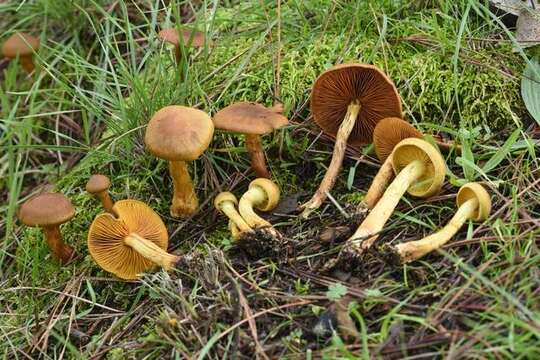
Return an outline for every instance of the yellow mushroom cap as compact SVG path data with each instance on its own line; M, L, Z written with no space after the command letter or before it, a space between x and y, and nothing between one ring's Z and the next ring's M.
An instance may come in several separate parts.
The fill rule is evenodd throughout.
M446 168L444 160L438 150L426 141L415 138L407 138L396 145L392 154L392 166L396 174L410 163L416 160L422 161L425 166L425 170L421 177L416 182L411 185L407 191L413 196L422 198L429 197L439 192L444 182Z
M24 202L18 210L18 217L22 223L28 226L50 226L59 225L68 221L75 215L75 210L70 200L65 195L58 193L44 193L33 196Z
M89 230L87 241L90 254L99 266L105 270L123 279L134 279L141 273L153 267L155 264L145 258L132 248L124 243L124 238L134 233L154 243L164 250L168 248L168 237L167 230L159 215L144 203L136 200L122 200L115 203L113 207L114 213L117 214L117 218L107 212L97 216L92 223Z
M238 204L238 200L235 195L230 192L221 192L215 197L214 201L214 205L217 210L221 211L221 205L225 202L232 202L236 207Z
M250 189L256 187L262 189L265 193L266 197L265 202L256 206L258 210L265 211L269 211L276 207L279 201L280 197L280 190L278 186L272 181L268 179L264 178L257 178L250 183L249 187Z
M39 39L29 34L25 33L16 32L9 37L5 42L2 47L2 54L6 57L11 58L15 58L18 56L27 56L33 54L40 46Z
M407 138L422 138L422 133L406 121L402 119L394 117L391 117L380 120L373 131L373 142L377 156L381 162L384 162L391 153L396 145L401 141Z
M93 194L101 192L107 190L110 186L110 180L107 176L99 174L96 174L91 176L86 185L86 191L89 193Z
M228 131L244 134L248 134L261 135L269 133L288 124L288 119L280 113L271 108L267 108L260 104L253 102L237 102L222 109L215 114L213 120L216 128Z
M171 161L191 161L197 159L208 147L213 136L214 126L210 117L204 112L200 110L188 107L172 105L164 107L154 114L148 124L145 135L145 143L149 151L157 157Z
M466 201L471 199L476 198L478 202L478 207L473 216L474 216L473 221L483 221L487 219L491 211L491 201L490 197L488 193L483 186L475 182L471 182L464 185L459 189L456 200L457 206L460 207Z

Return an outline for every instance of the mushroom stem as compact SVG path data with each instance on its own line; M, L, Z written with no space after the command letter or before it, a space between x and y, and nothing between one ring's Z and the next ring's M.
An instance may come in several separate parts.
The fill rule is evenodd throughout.
M272 225L267 221L263 219L258 215L254 211L252 206L263 203L267 200L267 196L265 191L256 185L255 187L251 187L240 199L239 204L239 211L240 215L244 218L248 225L253 228L264 227L271 227Z
M394 174L391 162L391 157L386 157L388 158L384 161L375 177L370 186L365 197L360 205L359 209L365 208L372 209L377 203L382 196Z
M231 229L231 225L234 225L236 229L237 229L241 232L248 231L252 230L248 224L242 217L236 209L234 203L230 201L225 201L220 204L220 209L230 220L229 226Z
M186 217L191 215L198 209L198 199L195 193L190 175L189 174L186 162L182 161L169 161L169 170L173 183L173 195L172 204L170 210L171 216L176 217Z
M337 132L335 145L330 165L318 189L309 201L300 206L303 211L300 216L304 219L308 217L311 212L319 207L326 198L328 193L333 187L339 172L342 166L348 139L352 131L361 108L360 104L353 102L348 106L346 115Z
M452 238L463 225L468 220L473 218L479 204L477 198L471 198L462 204L447 225L437 232L426 237L420 240L403 243L395 246L396 252L399 254L401 263L407 263L419 259L430 252L440 248Z
M113 205L114 205L108 191L102 191L95 194L95 195L100 201L105 211L115 216L117 216L113 210Z
M145 258L162 267L166 270L169 270L175 267L176 263L177 263L181 257L170 254L157 245L153 242L142 237L135 233L132 233L124 238L124 243L132 248Z
M425 166L423 162L419 160L414 160L402 169L384 193L384 194L369 214L361 224L356 231L347 241L354 251L360 253L370 247L378 237L377 233L383 229L384 225L398 204L400 199L405 193L412 183L422 176L425 170Z
M73 249L68 245L63 242L59 227L58 225L54 225L50 226L43 226L42 228L46 238L46 240L54 258L58 259L63 265L69 262L73 254Z
M266 165L266 161L264 152L259 135L251 134L245 134L246 147L251 159L251 164L252 168L256 174L260 178L266 178L270 179L271 176L267 169Z
M35 66L33 62L32 56L20 56L19 60L21 65L25 71L29 74L30 74L35 70Z

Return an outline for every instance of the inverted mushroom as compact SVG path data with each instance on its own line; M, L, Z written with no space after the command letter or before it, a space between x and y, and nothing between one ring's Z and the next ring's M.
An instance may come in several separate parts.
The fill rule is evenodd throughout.
M102 213L95 218L90 227L87 241L90 254L99 266L105 270L123 279L135 279L142 273L157 265L167 270L174 268L179 261L180 257L167 253L168 241L167 230L159 215L144 203L136 200L122 200L114 203L113 210L117 217L109 213Z
M9 59L14 59L18 57L23 68L29 74L33 72L35 68L32 58L34 53L38 50L40 46L39 39L27 33L16 32L10 36L2 46L2 54Z
M325 133L335 136L335 147L330 165L318 189L309 201L299 207L303 211L301 216L307 218L311 212L319 207L326 198L328 193L333 187L343 162L347 143L357 145L371 143L373 130L378 121L384 118L401 116L401 102L396 88L391 80L380 70L375 66L364 64L345 64L335 66L324 72L317 79L313 87L311 97L311 111L315 121Z
M407 192L414 197L427 198L439 192L443 184L445 176L445 162L438 150L426 141L415 138L408 138L401 141L394 149L390 157L393 169L396 177L388 187L379 201L360 225L356 231L347 241L340 255L341 259L347 259L350 255L355 257L361 254L371 246L375 241L403 195Z
M30 198L22 204L18 211L18 217L21 222L28 226L35 227L41 227L45 235L46 240L54 258L65 264L69 262L73 255L73 249L68 245L63 242L59 226L68 221L75 215L75 210L69 199L62 194L56 193L43 193Z
M178 65L180 64L182 59L183 53L183 48L188 47L199 48L204 46L205 40L205 34L199 31L188 29L167 28L162 30L158 33L158 37L162 40L171 44L175 45L175 57Z
M281 114L282 106L267 108L260 104L252 102L237 102L217 112L213 119L215 127L222 130L243 134L245 134L246 147L251 159L251 165L258 178L271 178L270 174L266 166L265 154L261 143L260 136L270 133L288 124L288 119Z
M205 112L193 108L181 106L167 106L156 112L147 125L145 137L145 143L150 153L159 158L169 161L169 170L173 183L173 196L170 212L172 217L186 217L192 215L198 209L198 202L188 170L186 162L195 160L207 149L213 136L214 128L213 122Z
M229 218L229 228L234 239L238 241L242 233L251 231L252 229L240 215L237 209L238 201L235 195L229 192L221 192L215 197L214 204L215 208Z
M112 210L113 206L113 203L110 196L108 192L110 185L110 180L106 175L96 174L91 176L86 185L86 191L93 195L101 201L102 205L106 212L113 214Z
M437 232L420 240L407 242L399 244L393 247L393 253L398 255L401 263L406 263L414 261L437 249L441 248L445 244L454 236L467 220L472 220L478 222L486 220L491 212L491 200L489 195L482 185L475 183L467 183L461 187L457 195L456 201L458 209L447 225Z

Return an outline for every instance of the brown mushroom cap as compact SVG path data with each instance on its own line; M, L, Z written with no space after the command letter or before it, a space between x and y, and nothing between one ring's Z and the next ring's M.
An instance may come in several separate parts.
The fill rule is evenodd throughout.
M99 174L96 174L91 176L86 185L86 191L89 193L93 194L101 192L107 190L110 186L110 180L107 176Z
M383 119L376 125L373 134L373 142L375 147L375 151L380 161L384 162L398 143L404 139L413 137L414 138L422 138L422 133L406 121L399 118L392 117Z
M40 46L39 39L29 34L16 32L10 36L2 46L2 52L5 57L11 58L15 58L18 56L25 56L33 54Z
M69 198L59 193L41 193L30 198L20 206L18 213L18 217L22 223L28 226L50 226L59 225L68 221L75 215L75 210Z
M154 243L164 250L168 248L168 237L167 230L159 215L144 203L136 200L122 200L114 203L113 210L117 214L117 218L108 213L101 214L96 217L90 227L87 241L90 254L99 266L123 279L133 279L139 274L155 266L153 262L145 258L132 248L124 243L124 238L130 234L134 233Z
M208 114L200 110L188 107L172 105L174 106L167 106L156 112L149 122L146 130L145 139L146 146L151 153L157 157L171 161L191 161L197 159L208 147L213 136L214 126L212 121Z
M191 47L198 48L204 46L205 40L205 34L199 31L188 29L181 29L180 32L182 36L182 42L180 41L179 33L177 28L169 28L161 30L158 34L159 38L176 46L178 46L182 43L186 46L190 45Z
M357 145L372 143L372 135L375 125L384 118L391 117L401 117L401 101L395 85L383 72L373 65L352 63L337 65L323 72L317 79L312 90L310 102L311 112L315 121L325 133L335 136L347 112L348 106L355 101L359 103L361 107L356 122L348 140L350 144Z
M245 134L261 135L269 133L288 124L288 119L284 116L273 109L254 102L237 102L218 111L215 115L213 119L215 127L223 130Z

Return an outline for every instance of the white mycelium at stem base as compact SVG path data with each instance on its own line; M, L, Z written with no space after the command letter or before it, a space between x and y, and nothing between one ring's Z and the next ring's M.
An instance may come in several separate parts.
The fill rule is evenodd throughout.
M424 173L425 166L421 161L417 160L407 165L396 177L387 189L382 197L377 204L365 219L354 234L350 238L349 242L351 246L359 251L369 248L377 238L376 234L383 229L384 225L393 212L398 203L409 187L414 182Z
M146 239L142 237L135 233L132 233L124 238L124 243L132 248L145 258L158 265L162 267L166 270L170 270L179 261L179 257L168 253L160 247L153 242Z
M343 121L340 125L337 134L333 153L330 165L318 189L309 201L301 206L303 211L300 217L307 218L311 212L319 207L326 198L328 193L332 188L341 169L346 149L348 139L355 124L358 115L361 109L361 105L355 102L349 105Z

